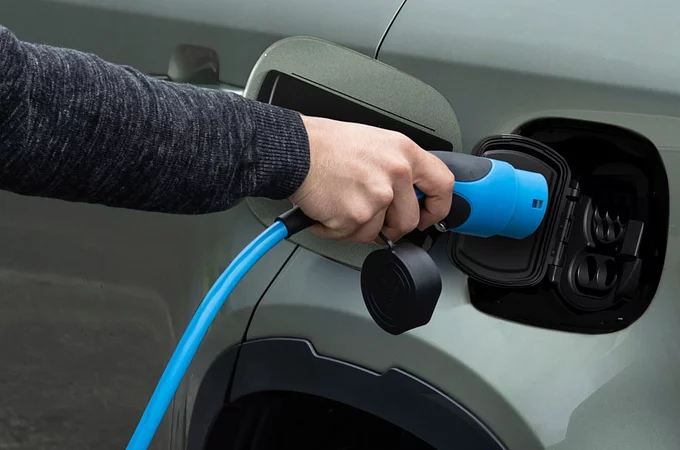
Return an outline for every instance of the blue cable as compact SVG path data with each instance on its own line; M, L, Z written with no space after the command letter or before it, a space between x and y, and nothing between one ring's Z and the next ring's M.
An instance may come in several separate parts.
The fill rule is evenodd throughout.
M265 254L279 243L288 237L289 231L283 221L277 220L246 247L242 250L216 281L199 306L167 365L127 447L127 450L147 450L167 409L175 394L177 389L201 342L217 314L230 294L245 275Z

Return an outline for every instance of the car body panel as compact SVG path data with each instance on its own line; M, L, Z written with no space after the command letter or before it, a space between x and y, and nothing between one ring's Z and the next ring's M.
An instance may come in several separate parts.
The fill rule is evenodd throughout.
M664 129L661 148L678 149L678 137L672 128L665 128L669 119L678 119L680 61L671 42L680 35L674 22L680 11L680 4L664 2L665 8L637 8L628 3L599 0L585 5L519 0L504 8L490 0L475 2L448 2L440 0L409 0L398 15L381 48L379 59L431 85L446 97L458 115L464 144L468 149L488 134L513 130L516 123L555 113L585 114L592 118L594 112L603 114L618 113L629 116L624 125L636 125L637 121L649 122L649 115L659 121L657 128ZM644 40L628 27L631 21L645 27ZM616 14L603 14L606 9L616 9ZM554 31L564 26L564 33Z
M680 60L667 53L669 39L678 34L668 9L679 9L678 5L642 10L632 5L599 1L579 9L572 3L518 1L501 7L497 2L448 2L433 0L409 0L397 17L382 46L378 59L430 84L447 98L459 119L464 149L467 153L482 137L511 132L535 118L556 117L589 120L622 127L644 135L658 148L669 175L671 211L664 275L651 305L641 319L620 332L598 335L581 335L526 326L484 315L471 305L464 276L452 265L441 243L431 251L443 276L444 288L431 324L398 337L385 334L373 323L361 299L358 271L340 266L306 250L299 250L262 300L249 329L248 338L283 336L307 338L321 354L347 361L380 373L394 367L405 369L447 393L477 415L511 449L674 449L680 447L680 434L674 424L680 413L678 322L680 310L677 300L680 284L674 276L680 269L679 207L680 181L671 175L680 168L680 83ZM638 39L630 26L631 21L645 25L645 37ZM344 287L330 290L329 284Z
M674 376L678 371L673 325L679 315L675 303L678 281L665 278L651 307L639 321L621 332L602 335L581 335L526 326L484 315L470 304L463 275L451 265L443 245L438 245L431 252L442 273L443 291L432 320L428 325L397 337L389 335L377 327L368 314L361 298L359 271L338 265L314 253L299 249L260 303L248 332L248 339L276 336L305 338L312 342L319 354L346 361L380 373L394 367L403 369L432 384L466 407L491 429L508 448L531 449L640 448L653 437L656 445L645 448L674 449L680 438L673 418L679 414L680 392ZM344 289L328 289L330 278ZM678 259L669 262L677 268Z
M171 0L24 0L20 2L4 0L0 3L0 14L3 26L8 27L22 39L32 42L61 46L94 53L107 61L129 65L149 74L166 74L170 57L177 46L183 44L202 46L215 50L220 58L220 78L223 83L244 87L253 65L266 48L284 36L307 35L325 38L372 56L380 39L402 0L376 0L369 2L354 0L342 2L297 0L278 1L274 0L203 0L197 1Z

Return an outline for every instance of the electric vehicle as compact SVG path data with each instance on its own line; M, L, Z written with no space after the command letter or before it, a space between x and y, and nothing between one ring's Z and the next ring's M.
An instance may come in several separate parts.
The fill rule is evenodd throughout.
M678 204L680 159L680 59L677 55L679 4L641 5L623 2L380 0L366 1L176 0L0 0L0 22L24 40L79 49L173 82L197 84L324 115L394 127L433 149L477 154L529 142L542 146L560 168L553 183L569 207L543 225L551 245L525 245L506 240L494 241L494 252L481 252L447 232L413 233L404 239L427 250L436 262L444 284L430 323L395 336L379 328L367 310L360 290L360 264L375 247L327 242L303 232L277 246L242 280L210 328L155 437L152 448L197 449L361 448L550 450L680 449L680 345ZM0 356L0 448L122 448L129 439L178 340L203 296L231 260L290 204L250 198L225 213L193 217L154 214L0 193ZM333 102L299 101L331 97Z

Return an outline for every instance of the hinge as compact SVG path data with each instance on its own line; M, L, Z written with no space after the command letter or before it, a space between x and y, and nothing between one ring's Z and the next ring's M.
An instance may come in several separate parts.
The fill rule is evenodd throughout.
M580 186L576 180L573 179L566 191L565 196L566 197L564 211L560 225L550 255L551 260L548 264L548 277L551 282L556 282L561 276L562 268L566 249L573 227L574 213L581 197Z

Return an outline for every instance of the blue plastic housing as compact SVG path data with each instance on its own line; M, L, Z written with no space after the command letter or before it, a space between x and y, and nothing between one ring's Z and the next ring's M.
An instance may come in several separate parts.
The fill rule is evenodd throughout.
M548 184L541 174L515 169L510 163L491 159L492 167L488 174L480 179L468 182L455 182L454 193L465 199L470 206L470 212L467 220L460 225L451 229L452 232L481 237L502 236L517 239L523 239L535 232L543 220L548 204Z

